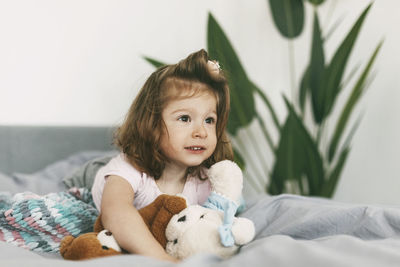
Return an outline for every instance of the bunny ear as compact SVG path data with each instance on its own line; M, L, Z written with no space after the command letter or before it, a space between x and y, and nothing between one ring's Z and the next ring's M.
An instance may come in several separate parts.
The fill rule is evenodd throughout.
M228 198L238 203L240 197L242 192L243 186L243 175L241 169L232 161L228 160L224 160L216 163L211 166L208 170L208 178L210 182L211 186L211 190Z
M231 230L236 244L239 245L243 245L249 243L254 238L255 234L255 230L254 223L250 220L246 218L240 217L239 218L235 218L235 220L232 226Z

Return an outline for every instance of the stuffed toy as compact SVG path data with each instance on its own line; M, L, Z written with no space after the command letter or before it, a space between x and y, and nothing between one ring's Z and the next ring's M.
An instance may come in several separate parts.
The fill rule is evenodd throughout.
M168 254L179 259L183 259L200 252L207 253L212 253L224 258L230 257L238 251L239 247L251 241L254 237L255 231L253 222L245 218L235 217L236 212L242 207L242 200L241 196L243 185L243 177L240 168L232 161L226 160L214 164L208 171L212 192L203 206L197 205L186 206L186 202L183 197L175 196L161 195L152 203L139 211L145 222L156 239L166 250ZM95 233L88 233L75 238L71 236L63 239L60 249L61 255L66 259L78 260L110 255L117 255L123 253L110 232L103 229L99 215L94 228Z
M105 256L118 255L124 253L121 249L110 231L105 230L101 222L101 214L97 219L94 226L93 232L83 234L75 238L72 236L66 236L62 241L60 247L60 253L64 259L75 260L81 260ZM157 241L165 248L166 244L165 229L170 220L173 215L178 213L186 208L186 201L183 197L166 195L164 194L156 198L151 204L139 210L139 213Z
M255 231L253 222L246 218L235 217L242 200L241 196L243 184L243 179L241 170L233 161L225 160L211 166L208 172L208 176L210 180L212 192L206 202L202 206L196 205L189 206L178 214L173 216L166 228L166 237L168 241L166 248L167 253L179 259L183 259L200 252L215 254L223 258L228 258L237 252L240 246L250 242L254 237Z

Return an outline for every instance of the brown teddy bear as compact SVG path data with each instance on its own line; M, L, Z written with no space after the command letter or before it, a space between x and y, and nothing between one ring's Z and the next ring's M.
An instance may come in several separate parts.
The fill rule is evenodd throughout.
M94 232L86 233L75 238L72 236L66 236L62 241L60 247L60 253L64 259L75 260L82 260L105 256L118 255L123 253L113 237L110 231L105 230L101 222L101 216L99 216L96 221L94 227ZM187 207L185 199L178 196L172 196L163 194L158 197L149 205L139 210L141 216L155 238L165 249L167 242L165 234L165 230L172 216L178 213Z

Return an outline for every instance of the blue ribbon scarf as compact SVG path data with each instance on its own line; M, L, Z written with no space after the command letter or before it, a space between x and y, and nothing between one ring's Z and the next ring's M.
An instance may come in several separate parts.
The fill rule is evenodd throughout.
M244 207L244 201L242 197L240 207L233 201L221 195L211 191L211 194L203 205L203 207L209 208L215 210L221 210L224 214L223 224L218 228L218 231L221 239L221 243L226 247L234 246L234 238L232 232L232 228L234 217L238 210L242 210Z

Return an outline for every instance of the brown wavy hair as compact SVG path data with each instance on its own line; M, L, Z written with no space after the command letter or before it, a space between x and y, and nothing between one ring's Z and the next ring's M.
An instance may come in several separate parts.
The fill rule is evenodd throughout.
M209 59L206 51L202 49L190 55L176 64L162 66L152 73L143 86L133 102L123 123L115 132L115 143L126 156L129 162L137 169L148 174L156 179L160 178L168 159L163 154L160 149L160 142L162 133L165 126L162 117L162 111L170 99L179 96L186 92L190 92L194 94L203 87L195 85L200 83L213 92L217 99L217 121L216 128L217 144L215 150L211 156L198 166L188 168L187 174L191 173L202 179L200 170L204 167L209 168L212 164L225 159L233 160L233 156L232 147L225 130L227 124L230 106L230 97L228 83L222 71L212 73L207 65Z

